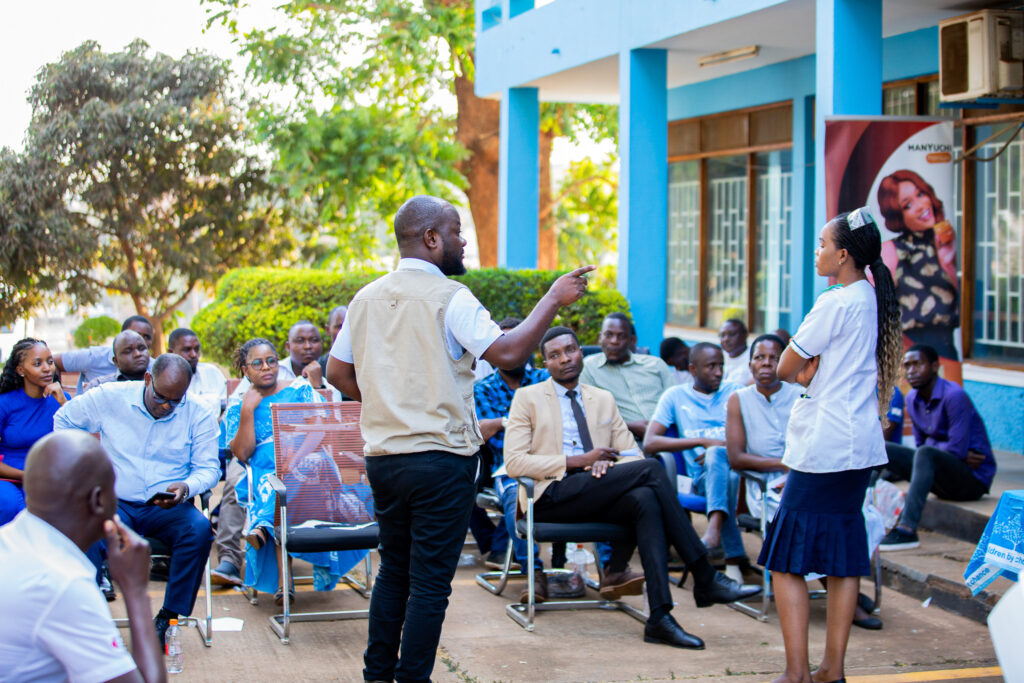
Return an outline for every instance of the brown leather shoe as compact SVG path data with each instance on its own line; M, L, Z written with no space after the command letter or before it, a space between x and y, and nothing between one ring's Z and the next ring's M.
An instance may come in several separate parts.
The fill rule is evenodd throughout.
M624 571L604 575L599 588L599 593L602 599L609 600L616 600L623 596L630 595L641 595L645 578L643 573L633 572L627 567Z
M547 578L541 571L535 572L534 589L534 603L539 604L544 602L548 599ZM526 604L529 600L529 594L528 587L524 587L520 594L519 599L520 603Z

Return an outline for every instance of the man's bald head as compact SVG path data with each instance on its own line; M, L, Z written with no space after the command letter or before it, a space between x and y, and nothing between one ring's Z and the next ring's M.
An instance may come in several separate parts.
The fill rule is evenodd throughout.
M27 509L62 532L81 546L90 544L100 538L104 521L111 518L118 508L114 489L115 473L110 460L97 438L85 432L74 430L60 430L47 435L34 444L27 455L23 484Z
M436 197L425 195L418 195L407 200L399 209L395 216L394 225L396 237L400 250L404 252L406 248L416 246L428 229L439 230L446 219L457 218L458 214L454 207L448 202Z
M191 367L187 361L182 357L172 353L164 353L155 360L152 367L151 373L153 377L161 381L176 385L183 384L187 388L192 378L192 372Z

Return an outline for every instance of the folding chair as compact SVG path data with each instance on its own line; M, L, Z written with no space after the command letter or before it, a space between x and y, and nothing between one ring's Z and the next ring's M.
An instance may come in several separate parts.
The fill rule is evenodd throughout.
M494 595L501 595L510 578L526 578L522 571L512 571L511 566L513 558L513 542L511 537L507 543L502 570L485 571L477 574L475 578L478 585ZM484 488L477 494L476 504L491 515L500 516L497 521L504 525L504 510L499 496L493 488Z
M359 423L361 404L357 402L331 402L314 404L273 404L272 409L276 472L267 478L276 493L277 507L275 524L283 558L293 553L376 549L379 542L378 526L373 516L372 498L366 477L362 438ZM271 628L284 644L289 644L291 622L338 620L368 617L369 609L298 613L291 610L289 590L283 590L283 613L269 617ZM344 578L367 598L372 588L372 564L368 553L365 560L366 584L360 584L349 577ZM282 561L282 587L291 586L291 579L288 561Z
M750 470L736 470L748 487L753 486L759 493L762 513L759 519L747 514L737 515L737 524L741 529L757 533L762 540L766 538L768 522L767 514L768 506L769 473ZM762 592L760 596L760 609L744 602L732 602L729 606L760 621L765 622L773 596L771 589L770 571L766 568L762 568ZM872 560L872 576L874 584L874 599L876 612L881 607L882 594L880 553L876 548ZM810 599L820 599L828 596L825 589L809 590ZM868 490L874 495L874 488L877 478L877 472L872 474Z
M534 521L534 481L526 476L516 479L525 490L527 495L526 517L517 521L517 534L526 539L529 549L537 542L563 543L568 542L630 542L634 541L632 529L621 525L606 523L539 523ZM547 601L536 605L534 597L535 571L534 562L528 562L526 571L528 599L527 604L513 603L506 606L506 613L517 623L528 631L533 631L535 614L540 611L601 609L606 610L619 610L642 622L646 621L647 615L642 611L620 600L581 600ZM585 584L596 591L599 584L586 576ZM506 555L505 572L507 578L511 548L511 543ZM599 561L597 565L599 578L604 574Z
M206 647L212 647L212 607L210 559L208 555L204 570L205 617L178 617L178 625L194 627ZM146 537L151 549L151 559L159 557L171 558L171 548L160 539L152 537ZM209 521L210 515L210 504L211 493L207 491L199 496L203 514ZM114 619L116 627L127 629L130 625L129 619L125 618Z

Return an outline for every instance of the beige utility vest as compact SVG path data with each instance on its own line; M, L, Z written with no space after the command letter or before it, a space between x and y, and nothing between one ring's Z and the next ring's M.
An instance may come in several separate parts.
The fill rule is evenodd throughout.
M399 270L384 276L361 289L350 303L347 318L350 330L356 376L362 399L361 426L366 456L413 453L436 449L462 455L475 455L483 442L475 412L473 387L475 358L467 351L457 360L452 360L446 341L445 313L452 296L465 285L431 273L412 270Z

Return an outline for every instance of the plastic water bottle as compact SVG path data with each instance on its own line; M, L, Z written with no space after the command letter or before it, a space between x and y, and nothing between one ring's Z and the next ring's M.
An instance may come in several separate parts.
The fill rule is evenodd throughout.
M165 635L166 671L172 674L181 673L183 670L183 651L180 631L177 619L171 619Z
M571 591L583 590L585 583L585 571L587 564L587 553L582 544L571 544L567 549L567 560L574 564L574 570L568 581L568 586Z

